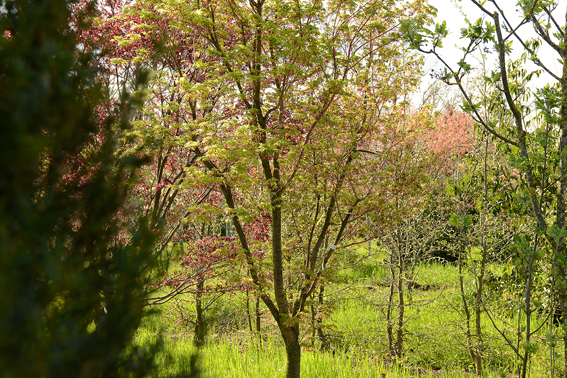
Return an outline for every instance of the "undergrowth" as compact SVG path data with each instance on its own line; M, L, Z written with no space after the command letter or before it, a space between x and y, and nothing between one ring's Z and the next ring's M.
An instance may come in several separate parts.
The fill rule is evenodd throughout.
M435 262L418 264L415 268L413 289L408 291L404 340L404 356L393 360L388 353L385 315L387 299L389 272L386 268L386 256L379 252L338 272L336 281L326 289L328 315L323 322L330 348L322 352L306 315L302 342L303 348L301 368L302 377L470 377L472 361L466 350L464 319L461 308L457 269L454 265ZM199 351L199 366L203 377L285 377L285 351L275 323L266 309L262 305L262 333L258 335L249 331L245 293L227 295L207 311L208 332L206 345ZM136 344L149 345L157 338L163 337L164 349L157 357L160 377L181 376L190 369L191 357L198 351L192 346L193 327L191 322L181 321L180 313L184 312L184 320L192 317L192 303L190 294L169 303L149 310L137 333ZM510 377L514 375L518 362L512 350L494 327L487 316L483 313L482 324L485 347L483 359L487 377ZM544 377L550 369L548 359L550 352L545 339L548 326L532 338L537 347L530 368L530 377ZM508 327L514 320L497 316L495 306L493 316L497 326L502 329ZM562 361L559 345L553 352L557 354L556 361ZM473 277L467 277L467 283L472 294ZM542 316L535 314L533 319L538 325ZM509 338L515 336L508 331Z

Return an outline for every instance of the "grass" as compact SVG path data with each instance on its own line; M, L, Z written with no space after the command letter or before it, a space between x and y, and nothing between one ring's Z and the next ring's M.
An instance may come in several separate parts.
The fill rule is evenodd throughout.
M246 378L269 377L285 377L285 354L283 346L276 340L260 341L256 339L250 339L246 342L226 339L222 342L209 342L199 353L200 357L198 365L204 378ZM343 351L336 352L304 351L302 355L301 376L307 378L335 378L390 377L394 378L409 377L462 377L462 373L454 372L428 372L424 369L408 368L393 366L388 366L379 358L375 356L364 356L358 353ZM190 340L172 342L166 342L164 350L157 357L157 361L160 368L160 377L172 377L189 371L189 362L192 354L197 352ZM145 343L155 341L157 336L139 335L138 342Z
M454 265L436 263L418 264L415 281L422 285L422 289L414 289L405 306L406 319L405 330L405 357L393 362L388 356L385 314L388 288L385 284L388 279L389 270L384 266L385 254L378 253L360 264L340 272L338 282L326 288L332 310L324 322L331 341L332 352L318 351L311 338L308 321L303 326L302 377L384 377L456 377L470 377L469 366L472 362L465 348L464 320L460 310L461 301L458 285L458 271ZM244 294L236 294L221 302L214 312L213 327L209 331L206 345L200 352L199 365L205 377L285 377L285 351L275 324L265 309L262 324L263 338L248 332ZM176 321L174 307L171 303L152 310L144 319L136 338L136 343L144 345L163 337L164 349L157 357L159 377L172 377L189 370L191 356L197 351L192 345L192 328ZM482 323L485 344L484 363L487 369L485 377L511 377L517 362L514 354L494 328L487 316L483 314ZM549 351L544 337L547 327L534 336L533 341L539 347L532 359L530 376L539 377L547 376ZM466 283L471 295L474 284L471 277L467 277ZM186 298L189 304L183 311L192 312L190 298ZM503 321L496 320L499 327L503 328ZM562 355L557 355L557 361L562 363Z

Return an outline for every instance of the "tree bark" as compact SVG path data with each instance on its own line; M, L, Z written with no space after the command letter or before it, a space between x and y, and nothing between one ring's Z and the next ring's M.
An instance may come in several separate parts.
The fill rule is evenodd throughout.
M389 286L389 293L387 306L386 317L387 330L388 342L388 348L390 356L393 357L395 356L393 332L393 325L391 317L394 297L395 285L394 286L395 278L395 271L391 260L390 262L390 270L392 279Z
M203 313L202 303L202 299L204 287L204 280L200 278L197 284L196 297L196 320L195 331L194 344L198 349L204 345L205 337L205 327Z
M560 110L560 122L561 134L559 152L561 159L561 167L560 194L557 198L557 225L561 228L565 228L565 202L567 194L567 156L564 155L567 148L567 30L564 29L563 36L563 47L561 54L563 61L562 74L560 82L562 98ZM561 284L558 294L560 306L562 312L563 326L567 325L567 290ZM561 240L556 249L558 254L565 256L566 251L565 240ZM559 269L561 279L567 281L566 267L560 264ZM565 344L564 367L564 375L567 376L567 344ZM564 342L567 342L567 331L564 326L564 334L563 336ZM567 27L567 13L566 16L566 23L565 27Z
M249 290L246 290L246 308L248 324L250 333L252 334L254 333L252 325L251 314L250 309L250 305Z
M287 369L286 378L300 378L300 371L301 349L299 341L299 326L298 324L291 326L285 326L280 321L280 327L281 333L283 337L286 349L287 363Z
M404 267L403 253L400 239L398 233L398 275L397 280L398 302L398 314L397 325L396 338L395 349L397 358L401 358L403 354L403 341L404 319L404 275L405 265Z
M322 320L320 316L316 321L317 334L320 342L320 349L323 350L328 350L329 348L329 343L325 334L322 327ZM321 309L324 303L324 286L322 283L320 289L318 296L318 301L319 309Z
M260 299L257 297L255 301L255 320L256 332L257 332L259 336L261 332L261 322L260 303Z

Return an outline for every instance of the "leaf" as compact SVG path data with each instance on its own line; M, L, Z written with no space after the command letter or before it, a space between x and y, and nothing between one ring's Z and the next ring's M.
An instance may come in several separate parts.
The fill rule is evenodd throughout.
M471 71L472 67L471 65L467 63L462 59L458 62L458 65L466 72L467 72Z
M555 224L551 225L546 231L547 235L554 239L554 241L558 244L562 242L567 236L567 230L565 230L565 228L561 229Z

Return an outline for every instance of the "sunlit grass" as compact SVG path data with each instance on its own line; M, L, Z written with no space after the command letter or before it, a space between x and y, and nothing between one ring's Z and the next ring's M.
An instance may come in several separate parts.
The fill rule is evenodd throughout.
M204 378L232 378L285 377L285 352L283 347L279 342L272 340L262 342L256 339L233 344L234 340L227 339L223 342L209 342L199 353L198 366ZM428 371L424 369L398 367L394 365L387 365L377 357L365 356L356 353L345 351L340 351L336 353L304 350L302 354L301 376L307 378L351 378L374 377L378 378L387 377L395 378L410 377L465 377L464 372L444 372ZM160 376L165 377L173 376L189 371L189 362L192 354L197 352L189 339L185 341L166 342L164 350L157 358L160 368ZM139 343L149 342L152 338L147 335L140 335Z
M309 322L302 325L304 332L301 371L302 377L384 377L456 377L470 377L471 359L466 350L465 324L461 309L462 301L458 287L458 271L455 265L433 262L416 265L413 278L422 288L412 290L405 307L405 357L396 361L389 358L386 329L386 313L389 273L385 262L386 254L380 251L357 266L341 273L343 278L325 289L332 309L330 317L324 318L325 330L332 344L329 352L318 351L318 342L310 338ZM285 377L285 351L275 324L265 309L262 322L263 340L252 334L247 329L244 294L235 294L226 298L222 308L215 313L212 327L207 337L207 344L200 352L199 365L204 377ZM173 315L173 301L166 305L155 308L145 317L137 335L136 342L144 346L163 336L165 350L156 356L159 367L159 377L172 377L189 370L191 357L196 351L192 344L192 328L186 324L177 324ZM514 374L517 358L494 328L487 316L482 316L486 377L508 377ZM532 337L539 349L532 357L530 376L544 377L549 369L549 351L544 336L548 327ZM465 282L469 295L473 295L473 277L467 276ZM558 346L556 361L561 362L561 350ZM503 322L495 317L496 324L503 329ZM533 314L537 325L541 320L539 315ZM516 334L508 332L512 339ZM514 324L512 319L503 319Z

